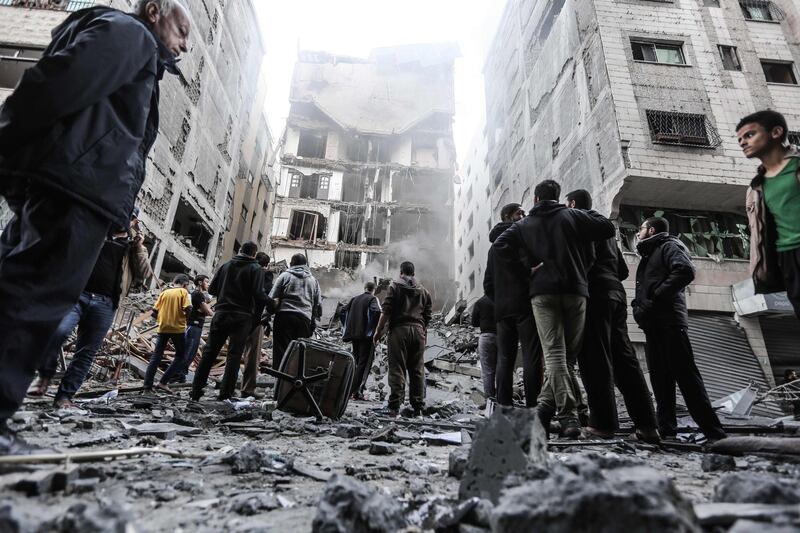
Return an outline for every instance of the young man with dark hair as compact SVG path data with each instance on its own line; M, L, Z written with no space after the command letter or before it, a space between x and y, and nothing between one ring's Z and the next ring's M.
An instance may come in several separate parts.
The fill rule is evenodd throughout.
M354 399L365 400L364 392L372 363L374 354L374 341L373 337L381 310L379 302L375 295L376 283L369 281L364 284L364 292L360 295L354 297L347 302L343 309L345 315L342 341L352 343L352 350L357 366L353 379L352 395Z
M72 399L86 379L96 355L112 323L114 314L119 305L120 299L127 295L135 280L145 281L153 275L149 262L148 253L141 234L135 231L138 209L135 209L129 229L120 228L107 238L104 244L94 268L78 302L62 321L47 350L45 362L39 370L39 382L32 396L43 396L56 370L60 348L77 325L78 331L74 355L59 385L54 402L55 407L72 407Z
M592 436L611 439L619 426L614 386L615 382L620 391L639 438L652 443L658 442L657 424L650 394L637 357L629 339L627 328L627 296L621 281L628 277L629 270L614 237L603 241L594 242L595 260L587 275L589 297L587 306L584 341L578 359L581 376L587 395L590 412L589 425L584 429ZM588 191L580 189L566 195L566 205L571 208L587 210L592 209L592 198Z
M498 254L495 248L491 247L488 253L487 262L483 283L484 293L494 303L494 313L497 324L497 358L495 382L497 404L507 406L513 405L513 385L515 365L519 346L521 346L523 367L523 381L526 406L534 407L541 389L543 376L541 355L528 292L528 280L529 274L520 257L509 260ZM501 209L501 221L490 230L489 239L492 244L506 229L525 216L525 212L518 203L509 203Z
M406 260L400 264L400 277L391 283L382 304L382 310L375 334L375 339L379 339L388 328L387 348L389 369L388 381L390 389L388 404L384 411L390 416L397 416L405 397L405 382L408 375L409 389L409 401L415 415L421 415L425 405L425 386L424 353L426 345L427 328L432 316L432 300L428 291L416 281L414 264Z
M187 50L191 24L187 11L175 0L167 10L156 0L145 3L142 11L131 15L101 4L72 12L52 32L53 38L36 64L27 69L0 109L0 191L14 215L0 238L0 369L0 454L14 453L27 447L4 422L19 408L35 372L48 352L48 344L65 316L75 307L91 275L107 236L114 226L126 227L145 176L145 162L158 134L159 83L166 71L177 75L176 57Z
M289 269L279 275L269 295L274 301L276 312L274 320L272 368L278 370L287 349L292 340L311 337L316 327L316 323L321 315L321 294L319 284L312 274L304 254L299 253L292 256Z
M675 383L680 389L690 414L710 442L726 437L725 433L707 395L703 380L695 363L691 344L687 333L688 325L688 314L684 289L694 280L695 270L686 246L677 238L668 234L669 224L665 218L653 217L644 221L639 228L637 250L641 257L636 274L636 294L632 304L634 318L646 335L646 351L651 383L656 401L658 425L662 437L674 437L677 432Z
M188 323L185 335L185 350L181 365L171 381L173 383L185 383L187 379L188 369L197 354L204 324L206 317L213 316L213 311L209 305L211 298L207 293L211 279L206 275L197 275L194 280L195 288L190 297L192 307L187 321Z
M185 354L185 335L188 316L192 308L189 294L187 288L190 282L189 276L180 273L174 278L173 287L161 292L151 311L158 322L156 342L145 373L143 388L150 391L154 386L154 379L168 342L172 342L175 352L173 360L168 368L164 373L159 383L155 384L155 388L171 394L173 392L167 384L179 373L184 362Z
M757 158L762 162L748 189L746 197L746 208L750 229L750 265L756 293L766 293L786 291L796 315L800 320L800 164L800 151L787 143L788 128L785 118L777 111L765 110L744 117L736 127L739 144L747 158Z
M246 344L244 358L245 362L243 373L241 393L243 397L251 397L260 398L261 394L256 391L261 355L261 349L264 336L271 333L270 319L271 313L275 309L269 309L265 306L262 312L257 314L258 319L255 323ZM273 284L273 274L269 268L270 256L264 252L257 252L256 261L263 271L265 297L271 291Z
M492 245L502 254L513 261L522 250L530 269L529 292L535 321L544 356L546 370L545 379L538 401L538 409L545 423L554 415L561 421L562 433L567 438L578 438L581 434L578 412L580 391L575 389L574 367L582 345L588 288L586 276L594 258L593 242L606 240L614 236L615 228L611 222L597 212L571 209L559 203L560 185L552 180L545 180L537 185L534 191L535 206L526 217L508 228Z
M242 245L238 254L221 266L213 278L208 291L217 298L214 315L212 319L207 340L192 385L191 399L196 401L201 398L209 376L210 370L225 342L229 340L228 353L218 399L225 400L232 397L235 390L241 359L247 338L266 301L263 270L254 259L259 247L253 242L247 242Z

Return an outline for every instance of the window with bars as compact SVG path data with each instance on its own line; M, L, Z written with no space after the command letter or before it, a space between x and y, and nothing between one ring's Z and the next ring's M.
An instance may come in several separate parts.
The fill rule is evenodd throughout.
M736 47L727 45L718 45L719 50L724 69L727 70L733 70L740 71L742 70Z
M0 46L0 88L14 89L26 70L35 65L38 60L42 55L43 50L39 48L34 48L15 46Z
M69 11L75 11L93 6L96 2L93 0L0 0L0 6L14 6L28 8L45 9Z
M655 42L635 41L631 41L631 44L634 60L639 61L669 64L682 65L686 64L681 44L667 44Z
M715 147L721 145L721 139L717 131L703 114L699 114L654 110L647 110L646 114L653 143L689 146L708 147Z
M763 22L778 22L785 19L785 15L774 2L767 0L740 0L739 4L745 19L747 20Z
M787 62L765 60L761 60L762 68L764 72L765 78L768 83L773 83L797 85L797 80L794 72L793 63Z
M787 135L789 144L797 146L800 146L800 131L788 131Z

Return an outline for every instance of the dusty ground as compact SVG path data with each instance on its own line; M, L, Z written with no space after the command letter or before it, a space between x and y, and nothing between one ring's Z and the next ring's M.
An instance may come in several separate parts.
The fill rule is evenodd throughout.
M481 413L469 397L477 379L434 372L430 376L440 386L429 386L429 403L447 406L440 414L398 424L390 456L370 454L371 439L392 424L371 413L381 402L350 402L345 417L337 423L296 418L273 410L274 402L261 402L242 411L216 401L188 402L188 389L179 389L177 396L122 391L111 403L83 403L82 411L54 411L50 399L28 400L14 420L23 437L36 444L68 453L157 445L191 455L185 458L153 455L89 463L100 470L82 473L90 478L65 491L29 496L13 488L20 479L29 478L33 473L7 467L0 470L0 497L31 530L61 517L75 503L98 502L129 512L136 531L309 531L325 482L296 472L301 469L322 480L332 473L346 474L371 483L415 509L434 497L457 498L459 481L448 475L448 456L455 446L426 443L422 433L452 431L446 427L425 427L425 422L461 424L468 428ZM599 451L639 457L674 479L681 492L694 502L709 501L720 473L701 471L701 453L659 449L627 439L623 444L594 446ZM273 466L259 472L234 474L231 465L218 462L225 450L236 450L249 442L278 455ZM138 425L155 422L173 423L198 432L194 435L158 436L136 434ZM776 471L797 476L796 466L752 457L736 459L739 469ZM587 449L584 443L565 448L557 445L550 450L560 455ZM285 462L293 460L296 468L285 469Z

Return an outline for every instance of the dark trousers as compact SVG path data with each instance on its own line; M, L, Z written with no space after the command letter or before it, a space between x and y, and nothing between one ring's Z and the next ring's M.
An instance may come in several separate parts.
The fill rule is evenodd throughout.
M207 341L204 347L200 363L195 373L192 388L192 398L199 399L207 382L210 371L226 341L229 339L228 353L223 378L218 399L223 400L232 397L235 389L240 364L246 341L253 325L252 316L241 313L235 313L217 312L213 317L211 322Z
M374 344L372 336L362 339L353 339L352 344L352 350L356 363L356 369L353 380L352 392L355 394L360 394L364 391L369 374L370 369L372 365L374 354Z
M45 363L39 370L40 377L49 379L53 377L57 365L59 350L74 329L78 326L78 331L73 358L62 379L55 397L56 401L66 398L71 399L85 381L97 353L112 323L114 315L113 301L110 297L83 292L78 302L64 318L52 338L48 349Z
M21 405L36 370L45 358L50 340L57 331L62 320L75 305L92 271L110 226L109 222L78 202L36 186L15 185L14 191L8 177L0 177L0 187L14 215L0 237L0 370L0 423L11 416Z
M161 384L167 384L179 373L185 362L186 353L185 346L185 332L180 333L158 333L153 353L151 355L144 379L144 388L152 388L154 379L168 342L171 341L175 350L175 354L173 360L163 375L160 381Z
M300 313L286 312L278 312L275 316L273 330L273 350L272 367L276 370L280 368L280 364L291 341L301 338L309 338L312 334L310 320Z
M656 422L651 397L639 363L628 336L627 327L627 310L626 303L614 300L591 298L588 303L583 347L578 358L581 377L586 391L590 414L589 423L592 427L606 431L616 430L619 426L614 387L615 382L623 397L631 419L638 429L656 429Z
M783 274L787 295L793 307L796 317L800 320L800 247L790 251L778 252L778 263Z
M658 426L662 436L674 436L677 430L676 409L676 382L680 389L690 414L708 439L719 439L725 437L725 433L715 412L710 403L702 378L694 360L693 352L686 328L676 327L665 327L646 330L646 352L650 375L650 379L656 401Z
M189 368L197 353L201 339L202 331L202 326L190 325L186 329L185 336L185 348L184 355L179 366L170 382L175 383L185 383Z
M497 323L497 351L496 384L497 404L509 406L513 404L513 382L518 343L521 347L523 368L523 382L525 394L525 402L527 407L534 407L542 387L543 377L543 362L533 314L504 318Z
M406 375L408 375L409 391L409 402L414 410L420 410L424 407L425 399L425 385L424 352L426 345L426 335L422 326L417 324L404 324L391 327L389 331L387 341L388 363L388 382L390 389L388 408L398 411L405 398L405 391Z

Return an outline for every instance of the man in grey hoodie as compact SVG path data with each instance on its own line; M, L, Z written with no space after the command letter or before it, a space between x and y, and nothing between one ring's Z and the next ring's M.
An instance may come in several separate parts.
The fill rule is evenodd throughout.
M306 338L312 335L321 314L321 299L319 283L313 276L307 264L307 260L304 254L295 254L290 261L290 268L282 273L277 279L269 295L275 302L276 312L273 329L273 358L272 365L275 370L279 369L283 356L291 341L300 338Z

